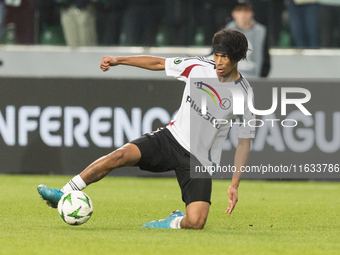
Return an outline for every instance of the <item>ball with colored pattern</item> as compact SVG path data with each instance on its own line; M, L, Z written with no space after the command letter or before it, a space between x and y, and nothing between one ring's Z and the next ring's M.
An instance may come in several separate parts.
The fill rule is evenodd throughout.
M81 191L71 191L73 192L66 193L62 196L58 204L58 211L60 216L62 220L68 224L73 225L79 225L83 224L89 220L93 212L93 205L90 197Z

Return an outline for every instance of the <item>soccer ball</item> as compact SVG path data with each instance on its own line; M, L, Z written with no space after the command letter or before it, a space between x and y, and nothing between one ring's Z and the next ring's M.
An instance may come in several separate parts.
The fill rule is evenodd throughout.
M81 225L89 220L93 212L93 205L91 200L88 195L81 191L72 191L63 195L58 203L58 211L60 216L62 220L68 224L73 225Z

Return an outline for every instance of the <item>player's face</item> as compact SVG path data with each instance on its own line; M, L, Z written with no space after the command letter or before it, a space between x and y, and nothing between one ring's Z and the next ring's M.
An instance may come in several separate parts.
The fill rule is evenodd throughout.
M238 74L237 69L237 62L235 63L231 62L228 57L229 56L219 53L214 53L214 58L216 66L216 72L218 77L221 78L228 78L233 75L236 74Z

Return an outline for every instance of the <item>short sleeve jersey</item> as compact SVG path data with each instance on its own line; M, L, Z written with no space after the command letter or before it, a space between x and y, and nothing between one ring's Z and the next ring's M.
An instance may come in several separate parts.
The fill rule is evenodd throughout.
M197 90L197 85L193 84L189 80L199 78L204 82L208 78L218 78L215 67L215 62L202 57L188 57L184 58L167 58L165 65L166 76L173 76L182 81L186 82L180 107L174 118L167 127L178 142L182 146L197 158L203 166L219 165L220 161L223 144L232 125L232 120L239 120L236 122L244 124L236 124L232 126L237 126L239 138L254 138L255 134L255 128L249 125L249 120L256 118L248 109L247 100L244 100L244 113L242 116L238 115L233 115L233 98L231 93L225 93L219 97L217 94L210 93L207 89L202 89ZM230 86L235 86L241 90L246 99L250 86L247 80L242 76L234 82L224 83ZM207 95L206 93L212 94L206 101L206 111L202 113L202 98L200 95ZM218 120L226 120L222 125L216 124ZM204 84L209 87L209 84Z

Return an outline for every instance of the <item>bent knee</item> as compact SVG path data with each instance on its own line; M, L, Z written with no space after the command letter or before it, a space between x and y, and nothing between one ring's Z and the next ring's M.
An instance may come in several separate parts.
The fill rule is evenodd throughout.
M203 229L205 225L207 218L207 217L199 215L194 215L196 216L192 216L188 217L188 222L191 228L194 229Z

